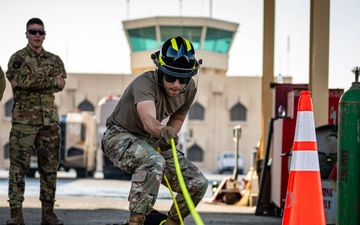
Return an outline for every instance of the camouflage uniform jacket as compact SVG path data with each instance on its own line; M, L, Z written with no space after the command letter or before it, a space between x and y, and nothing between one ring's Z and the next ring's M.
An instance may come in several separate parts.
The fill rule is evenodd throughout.
M59 117L55 103L55 98L54 93L60 91L57 87L57 81L56 76L60 74L65 79L67 75L62 60L58 56L46 51L43 49L39 54L31 49L28 45L11 56L8 65L8 70L6 73L7 79L10 81L15 79L19 85L13 89L13 95L14 103L12 111L12 122L31 125L51 125L59 123Z

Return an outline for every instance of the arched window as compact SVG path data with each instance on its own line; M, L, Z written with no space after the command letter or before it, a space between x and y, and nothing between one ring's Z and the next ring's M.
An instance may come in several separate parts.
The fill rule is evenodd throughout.
M13 98L12 98L6 102L5 105L5 117L11 117L12 115L12 110L14 103Z
M247 111L246 107L241 104L242 103L237 103L231 108L230 113L230 117L231 121L246 121L246 117Z
M203 107L198 103L197 102L195 103L190 107L189 114L189 120L204 120L204 107Z
M196 144L195 143L192 147L191 146L187 152L187 158L192 161L197 162L202 162L203 160L203 150Z
M79 110L82 111L89 111L94 112L95 109L93 104L89 101L86 99L80 103L78 107Z

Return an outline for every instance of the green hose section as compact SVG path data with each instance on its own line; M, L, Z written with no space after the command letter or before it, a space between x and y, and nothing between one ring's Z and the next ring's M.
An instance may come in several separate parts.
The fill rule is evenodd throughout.
M178 205L175 197L172 190L167 178L165 174L164 177L164 178L170 192L172 198L174 202L175 207L178 214L178 215L181 225L185 225L184 224L179 208L179 206Z
M200 216L195 209L195 208L194 204L192 200L185 184L184 179L181 172L179 162L177 156L177 152L174 139L172 139L174 138L170 139L171 143L173 156L175 165L176 172L180 186L181 189L188 207L190 212L191 213L196 224L197 225L204 225L204 224ZM179 217L180 219L180 215L179 213Z
M174 202L175 207L178 214L178 215L181 225L185 225L184 224L179 208L179 206L178 205L175 197L169 182L165 174L164 175L164 179L169 190L172 198ZM158 150L156 151L160 152L161 150L158 146ZM162 225L164 221L159 224Z

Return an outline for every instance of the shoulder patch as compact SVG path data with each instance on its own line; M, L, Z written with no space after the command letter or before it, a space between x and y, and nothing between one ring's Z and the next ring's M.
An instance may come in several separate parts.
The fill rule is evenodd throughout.
M12 67L14 69L19 69L21 67L22 63L22 61L19 61L17 60L13 62Z

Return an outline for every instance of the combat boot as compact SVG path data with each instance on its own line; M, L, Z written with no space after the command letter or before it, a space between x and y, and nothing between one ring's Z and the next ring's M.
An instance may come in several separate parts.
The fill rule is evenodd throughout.
M10 220L9 218L6 222L6 225L25 225L24 221L23 216L22 208L14 208L10 210Z
M58 219L56 215L53 210L54 210L54 202L42 202L42 220L41 225L62 225L64 224L62 220Z
M145 219L145 215L141 215L137 214L139 215L134 215L130 216L129 221L129 225L144 225Z
M164 222L164 225L180 225L180 223L181 225L180 220L176 220L172 218L169 216L168 215L168 219L167 217L165 224Z

